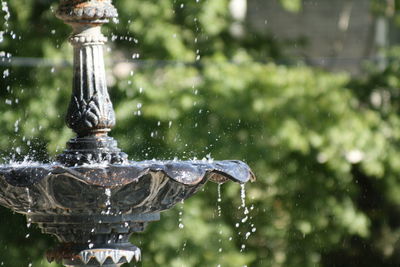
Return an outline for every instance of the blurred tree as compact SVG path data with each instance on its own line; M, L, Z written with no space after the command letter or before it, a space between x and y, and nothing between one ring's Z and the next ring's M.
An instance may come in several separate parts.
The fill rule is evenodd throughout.
M151 224L146 233L134 236L132 241L143 249L144 259L140 266L317 266L399 266L399 185L400 159L398 143L400 128L397 99L399 94L398 61L394 59L385 71L371 70L367 79L352 81L345 75L327 73L304 66L287 67L265 62L285 58L277 43L248 31L240 38L233 36L230 30L231 19L227 0L214 1L152 0L120 0L115 2L120 12L119 24L110 24L106 30L113 41L107 57L116 63L109 70L110 92L116 108L118 123L112 134L119 140L121 147L135 159L212 157L218 159L243 159L253 167L259 181L247 187L247 204L251 214L245 219L239 185L228 184L221 187L222 201L218 202L217 186L209 185L204 192L164 215L161 221ZM0 39L1 86L0 117L1 126L0 153L9 160L23 160L25 154L36 160L45 160L62 150L72 132L64 126L63 118L67 107L71 85L71 48L65 41L70 29L54 18L55 2L43 0L3 0ZM27 229L22 217L0 208L0 266L47 266L41 255L53 242L51 238L39 234L35 228ZM32 57L50 59L38 67Z
M289 11L294 12L299 12L301 10L302 4L302 0L280 0L281 3L284 8Z

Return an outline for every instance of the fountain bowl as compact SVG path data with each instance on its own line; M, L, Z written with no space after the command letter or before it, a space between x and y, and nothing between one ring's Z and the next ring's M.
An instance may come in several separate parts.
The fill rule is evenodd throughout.
M14 164L0 166L0 204L17 212L27 216L28 223L37 223L44 233L56 236L61 245L47 253L48 260L62 262L67 266L83 265L88 266L106 266L109 261L117 266L133 259L140 260L140 249L130 243L129 239L132 234L144 231L148 222L160 220L160 212L167 210L198 192L207 181L222 183L230 180L240 183L245 183L255 178L247 164L240 161L154 161L130 162L123 164L89 164L70 167L58 163L50 164Z

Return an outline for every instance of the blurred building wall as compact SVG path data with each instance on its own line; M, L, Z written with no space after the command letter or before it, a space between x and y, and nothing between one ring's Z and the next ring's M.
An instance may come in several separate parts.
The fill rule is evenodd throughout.
M304 0L302 10L296 13L284 10L278 0L247 0L247 21L254 30L271 35L288 44L287 50L292 58L304 59L308 63L321 66L331 70L342 70L356 73L360 72L360 64L364 59L376 56L376 23L370 12L370 0Z

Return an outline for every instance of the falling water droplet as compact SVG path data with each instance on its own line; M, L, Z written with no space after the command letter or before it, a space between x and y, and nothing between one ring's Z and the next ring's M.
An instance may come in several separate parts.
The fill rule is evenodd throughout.
M218 184L217 187L217 201L218 217L221 217L221 207L220 203L222 202L221 191L221 184Z
M107 210L105 214L109 215L111 212L111 190L110 188L106 188L105 191L106 199L105 204L107 208Z
M182 220L183 213L181 210L179 213L179 217L178 222L179 220L179 225L178 225L180 229L183 229L185 227L182 221L183 219Z
M16 122L14 124L14 131L16 134L19 130L19 125L20 119L16 120Z
M245 184L241 184L240 187L241 185L241 207L244 208L246 207L246 197Z
M3 72L3 78L5 78L9 76L10 74L10 70L9 69L5 69Z
M252 232L247 232L245 236L246 241L249 237L250 237L251 233Z
M8 22L11 16L8 6L7 2L3 1L1 1L1 6L2 6L1 8L4 13L5 13L4 17L5 21L5 25L4 23L6 29L8 30Z

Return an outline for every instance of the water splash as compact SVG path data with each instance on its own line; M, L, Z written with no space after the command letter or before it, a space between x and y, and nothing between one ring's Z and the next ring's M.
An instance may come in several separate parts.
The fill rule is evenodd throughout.
M245 184L241 184L241 207L244 211L244 215L246 216L242 219L242 223L245 223L248 219L248 218L249 211L246 205L246 193Z
M183 229L185 227L183 223L182 222L182 217L183 213L181 210L179 213L179 225L178 225L180 229Z
M178 218L178 224L179 222L178 226L181 230L182 229L186 226L183 223L183 208L184 200L183 202L182 200L181 205L180 207L181 211L179 211Z
M110 188L106 188L105 191L106 198L105 205L107 209L103 214L110 215L111 213L111 199L112 193Z
M236 223L236 228L240 228L240 224L245 224L247 221L248 223L250 218L251 220L251 217L249 217L249 210L246 204L246 191L245 184L241 184L241 190L240 194L241 198L241 204L238 209L241 210L239 209L243 210L243 216L239 223ZM251 233L252 232L248 231L244 234L244 240L246 240L250 237ZM245 244L242 244L240 248L240 252L242 252L245 250L246 246ZM238 232L238 235L241 235L242 233L243 232ZM254 227L254 225L251 225L251 227Z
M27 186L25 189L27 196L28 204L28 208L27 213L29 214L31 212L32 202L33 202L30 194L30 190Z
M5 22L4 25L6 29L6 33L7 32L9 27L9 23L8 23L11 16L11 14L8 7L8 3L2 0L1 3L1 10L5 13L4 18Z
M217 186L217 205L218 217L221 217L222 213L221 204L222 200L221 187L223 185L219 184ZM218 253L222 253L223 250L222 245L222 233L223 235L222 226L220 222L219 227L219 232L218 232L220 237L219 237L218 241L220 246L218 250Z
M221 196L221 184L218 184L217 187L217 203L218 217L221 217L222 213L221 208L222 197Z
M31 222L32 222L30 217L29 216L31 212L32 214L32 205L33 203L32 198L30 194L30 190L27 186L25 189L27 196L28 203L27 216L27 223L26 225L28 229L31 227ZM25 236L25 238L29 238L30 234L29 231Z

